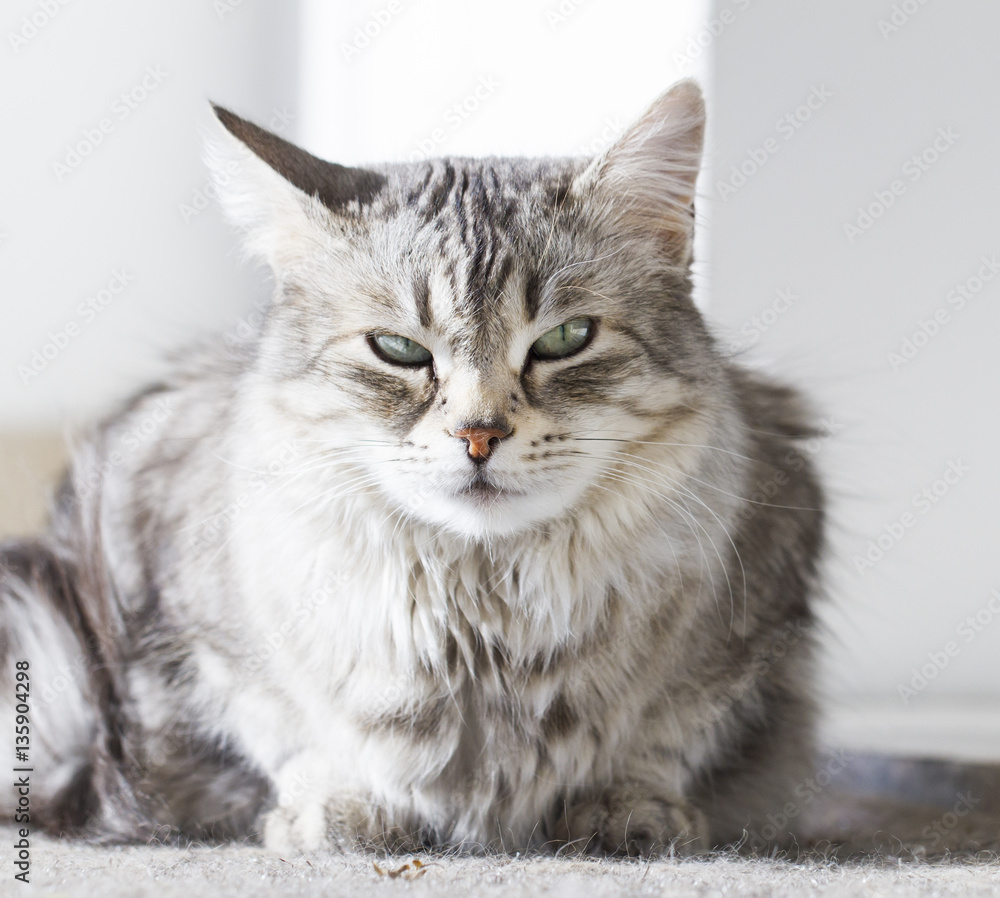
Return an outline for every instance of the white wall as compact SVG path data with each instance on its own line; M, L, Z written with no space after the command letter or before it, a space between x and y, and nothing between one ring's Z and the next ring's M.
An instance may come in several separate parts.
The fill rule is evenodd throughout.
M673 82L688 76L708 81L711 39L707 27L709 0L673 0L667 4L643 0L509 0L501 5L460 0L364 0L334 5L322 0L302 0L301 86L301 142L322 157L349 164L386 160L409 161L436 155L589 155L608 148L624 127ZM699 303L708 304L709 283L702 275L709 247L698 235Z
M58 10L49 18L38 0L11 0L0 13L0 91L4 120L0 160L0 429L41 429L87 419L156 374L164 351L205 329L231 326L248 304L269 294L258 273L236 263L232 233L214 206L186 219L183 209L207 183L199 130L209 121L207 98L231 104L265 123L283 111L296 112L296 4L190 0L151 4L112 0L47 4ZM113 281L115 271L123 271L131 281L98 313L77 308ZM76 166L69 149L82 142L84 154ZM37 373L30 366L36 351L53 357L36 359Z
M989 608L991 590L1000 588L998 553L1000 491L997 336L1000 331L1000 276L986 283L961 310L952 291L978 277L984 256L1000 261L1000 117L998 111L1000 8L998 4L848 0L820 5L759 0L716 40L714 61L715 177L701 186L711 199L713 314L750 359L768 361L816 396L841 429L818 450L817 459L829 473L835 537L827 678L835 694L878 694L897 708L918 709L936 695L997 694L1000 683L1000 598ZM770 138L778 148L735 194L720 187L738 165ZM788 137L775 126L819 88L831 95ZM857 234L844 229L897 180L898 194L877 220ZM912 667L929 664L938 661L930 686L905 702L897 687L910 684ZM856 561L880 535L888 551L871 567ZM931 339L916 335L941 310L949 317ZM908 338L924 344L911 360L892 363ZM941 481L948 469L966 471L953 485ZM943 495L923 499L918 492L935 486ZM785 288L797 297L790 305L777 299ZM733 3L715 0L714 16ZM766 330L752 321L767 312ZM927 162L911 162L926 150Z
M660 4L630 0L613 4L582 0L511 0L500 5L449 0L373 0L334 5L320 0L302 0L302 140L324 156L352 163L384 159L405 160L437 155L574 154L602 148L611 136L679 77L707 72L708 53L686 53L685 46L707 14L708 2L692 0Z

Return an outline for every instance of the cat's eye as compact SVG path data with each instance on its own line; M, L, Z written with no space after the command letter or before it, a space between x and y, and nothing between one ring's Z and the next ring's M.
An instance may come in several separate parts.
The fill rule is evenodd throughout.
M431 352L421 345L403 336L390 334L371 334L368 339L374 351L384 360L394 364L410 366L418 366L427 364L432 358Z
M582 316L563 323L545 333L532 344L531 351L535 357L543 360L560 359L573 355L581 350L589 343L595 328L594 320Z

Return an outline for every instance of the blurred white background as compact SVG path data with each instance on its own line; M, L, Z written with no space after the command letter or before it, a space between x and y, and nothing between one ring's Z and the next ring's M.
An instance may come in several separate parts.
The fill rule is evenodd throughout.
M833 524L824 672L832 738L917 752L959 742L970 756L1000 756L1000 598L1000 569L994 559L1000 491L997 418L1000 228L999 5L908 0L854 0L818 6L783 0L723 0L667 3L554 0L492 4L398 0L367 2L188 0L167 4L10 0L0 16L0 88L4 109L0 217L0 448L7 447L3 502L39 501L46 484L32 462L71 423L87 421L158 373L168 350L214 330L232 329L269 295L266 274L239 261L235 238L210 196L200 154L209 97L324 156L347 163L443 154L596 152L672 81L692 74L706 85L711 121L706 172L701 181L698 295L723 342L747 361L783 375L814 396L835 433L813 446L830 484Z

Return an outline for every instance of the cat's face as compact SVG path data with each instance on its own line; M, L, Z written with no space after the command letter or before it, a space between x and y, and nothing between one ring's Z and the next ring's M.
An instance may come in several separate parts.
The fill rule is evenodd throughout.
M322 488L325 458L332 488L376 490L402 512L473 538L500 537L566 514L637 474L627 448L668 442L677 423L696 411L710 343L689 298L690 200L700 136L700 100L688 85L667 95L602 161L440 160L413 166L383 166L364 173L323 164L221 112L223 123L284 177L260 165L259 180L235 198L245 203L260 195L250 238L272 263L279 278L279 294L264 331L258 365L275 404L308 442Z

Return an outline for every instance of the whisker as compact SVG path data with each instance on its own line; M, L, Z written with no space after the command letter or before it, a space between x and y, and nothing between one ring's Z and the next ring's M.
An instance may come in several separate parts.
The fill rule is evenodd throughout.
M755 462L760 460L724 448L709 445L680 442L660 441L590 437L568 437L573 440L583 441L612 442L622 442L637 445L655 445L679 448L694 448L720 452L746 461Z
M641 488L665 502L681 515L681 519L694 537L698 544L698 549L701 554L702 560L701 572L712 569L705 548L697 531L691 524L697 525L701 529L719 560L729 591L730 607L732 607L733 592L722 556L711 535L700 521L687 509L683 508L669 497L639 480L636 475L623 472L607 471L604 476L632 486ZM711 583L716 606L719 607L719 596L713 579Z
M605 491L618 498L624 499L631 505L635 506L648 517L653 524L660 532L671 551L677 571L679 584L682 590L684 589L683 576L683 569L681 565L672 541L667 533L663 529L657 521L651 509L634 499L630 499L599 483L592 483L591 487Z
M614 456L618 463L629 464L666 483L670 487L691 498L705 509L715 520L731 545L736 559L740 566L743 583L743 594L744 618L746 614L747 597L746 574L740 554L728 529L716 512L700 498L681 484L661 473L656 468L638 461L635 457L621 458L621 453L616 451ZM703 529L717 554L728 582L728 570L710 535ZM732 586L730 582L730 594L732 599ZM661 497L667 499L666 495Z
M787 510L820 511L817 507L782 505L765 501L755 500L749 497L729 492L709 482L696 477L680 468L668 464L657 459L656 464L682 474L685 478L702 485L714 491L740 501L762 506ZM615 442L627 444L648 445L679 446L714 449L721 451L727 451L715 447L652 441L643 441L620 439L581 438L571 437L571 439L582 441ZM751 461L758 461L739 455L735 457L746 458ZM776 466L768 465L776 470L782 470ZM624 450L611 450L619 453Z

